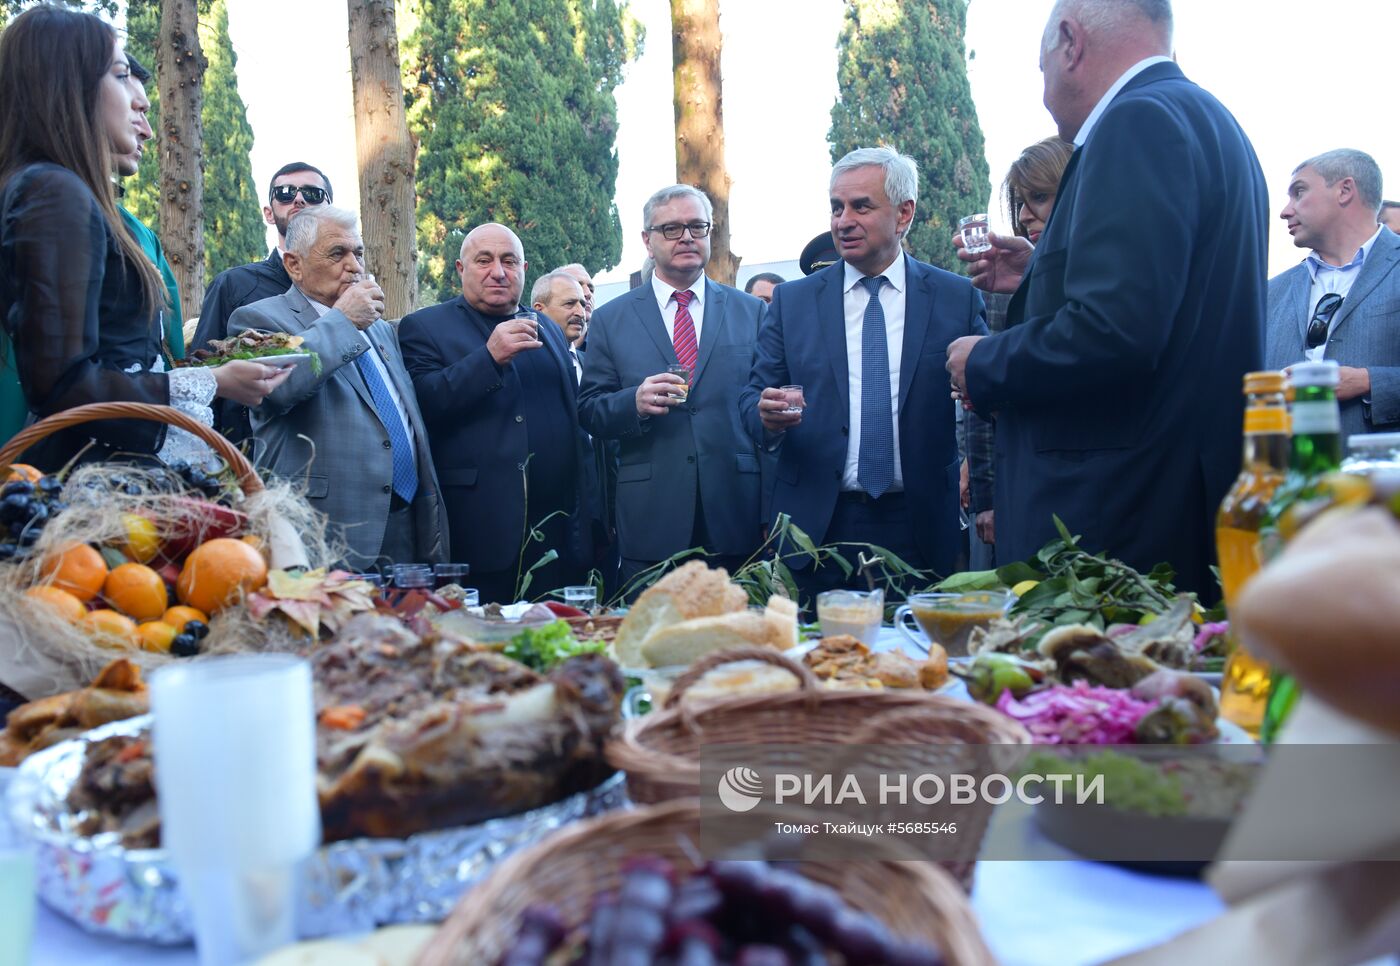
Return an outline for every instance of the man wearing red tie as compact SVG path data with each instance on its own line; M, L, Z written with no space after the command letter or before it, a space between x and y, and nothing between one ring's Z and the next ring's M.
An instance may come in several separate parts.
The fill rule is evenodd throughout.
M642 239L656 266L650 282L598 308L592 318L579 401L581 425L596 438L619 440L616 510L623 581L682 550L703 546L714 565L736 567L755 550L761 539L759 452L740 423L737 402L753 360L755 336L766 310L762 301L704 277L710 255L711 203L704 193L688 185L675 185L656 192L644 206Z

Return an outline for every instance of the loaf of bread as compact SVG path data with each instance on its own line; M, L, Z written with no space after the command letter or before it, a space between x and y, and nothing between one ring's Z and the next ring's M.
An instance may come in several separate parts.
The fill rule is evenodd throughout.
M643 644L655 629L698 618L740 613L746 608L748 597L742 588L730 582L728 572L722 568L711 569L701 561L692 561L676 569L641 594L619 627L614 643L614 652L618 663L624 667L641 667L646 665L642 652Z
M759 646L782 650L794 646L797 641L797 613L795 605L785 598L773 597L764 611L748 610L714 616L696 618L654 628L642 643L641 656L647 666L664 667L689 664L705 654L734 647Z

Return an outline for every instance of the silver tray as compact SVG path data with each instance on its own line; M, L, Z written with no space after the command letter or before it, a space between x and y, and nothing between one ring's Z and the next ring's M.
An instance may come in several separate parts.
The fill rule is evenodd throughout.
M303 938L369 930L383 924L438 921L446 917L461 893L512 851L578 819L627 805L624 775L618 772L595 788L538 809L469 826L418 833L405 839L356 839L324 845L308 860L298 926ZM105 725L29 757L20 767L7 791L6 804L12 824L34 845L38 894L46 904L91 933L164 944L185 943L193 937L190 911L162 849L123 849L115 832L89 837L75 831L80 817L67 806L67 795L79 777L87 744L112 736L134 734L149 726L149 714Z

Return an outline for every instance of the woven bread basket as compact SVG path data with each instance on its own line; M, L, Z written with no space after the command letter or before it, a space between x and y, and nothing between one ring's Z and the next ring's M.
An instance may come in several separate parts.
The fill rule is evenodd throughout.
M622 860L639 855L660 855L684 874L697 868L694 844L699 838L700 808L696 801L677 801L610 814L571 825L508 859L465 895L420 956L419 966L495 966L516 937L524 910L535 904L554 904L572 929L586 922L596 895L618 888ZM938 947L949 966L989 966L995 961L982 939L966 897L948 876L929 862L849 861L839 862L802 862L794 870L837 890L851 907L876 915L894 934Z

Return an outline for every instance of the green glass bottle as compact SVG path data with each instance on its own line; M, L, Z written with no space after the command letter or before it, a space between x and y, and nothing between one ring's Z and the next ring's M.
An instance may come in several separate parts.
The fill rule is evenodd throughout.
M1288 517L1290 507L1313 496L1319 479L1341 467L1342 457L1340 413L1335 391L1339 381L1339 366L1334 360L1299 363L1289 371L1294 400L1291 411L1292 443L1288 475L1269 504L1261 545L1266 556L1276 555L1292 532ZM1271 685L1260 733L1261 740L1266 743L1273 741L1286 721L1302 692L1292 674L1276 669L1271 676Z

